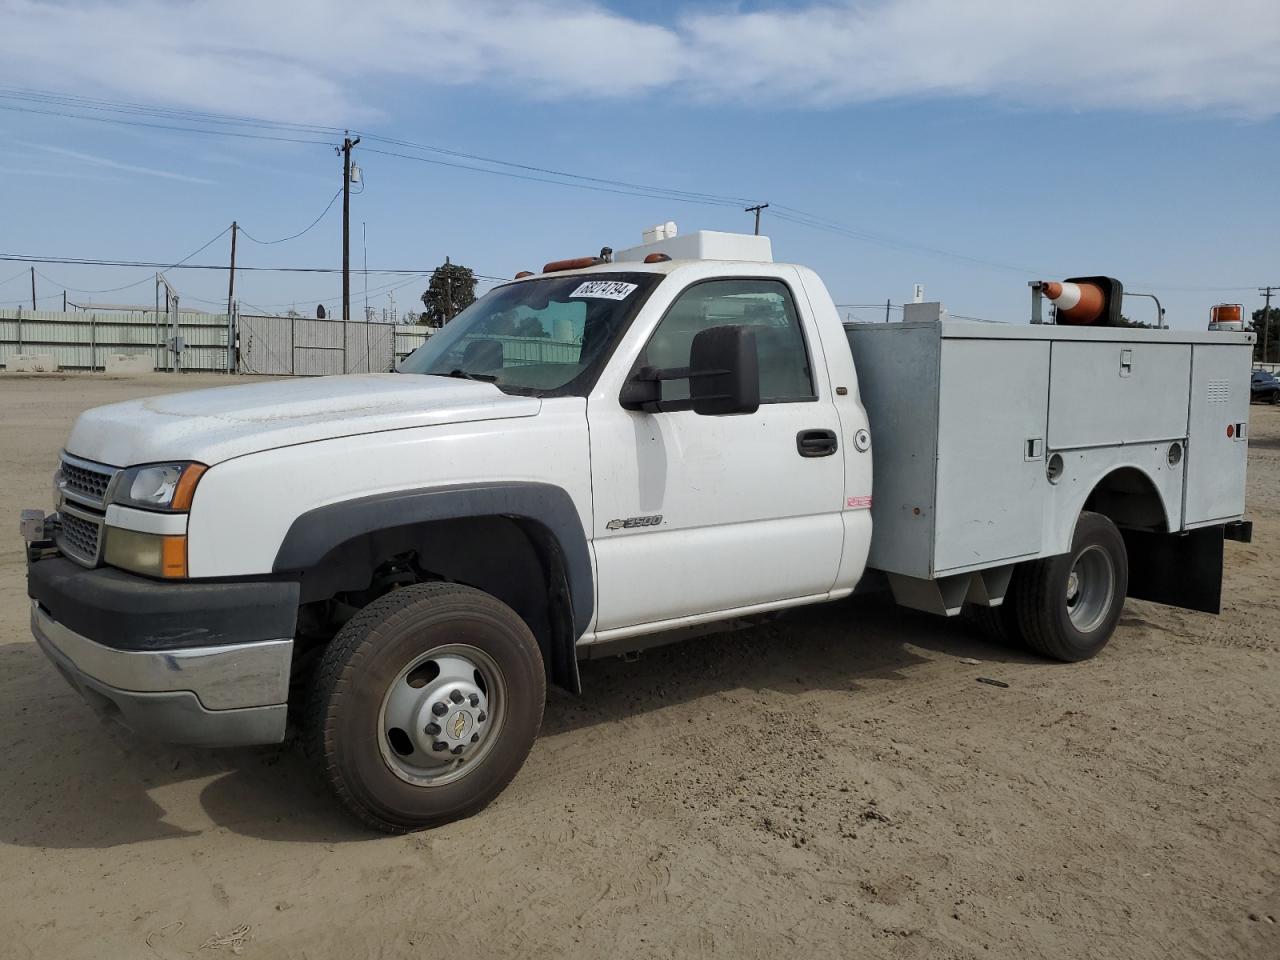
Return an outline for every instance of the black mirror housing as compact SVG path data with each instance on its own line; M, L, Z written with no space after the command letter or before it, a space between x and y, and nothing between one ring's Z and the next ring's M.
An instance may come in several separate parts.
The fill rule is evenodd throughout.
M692 341L690 353L690 398L694 412L703 415L722 415L755 413L760 405L760 381L755 330L747 326L733 325L712 328L698 332Z
M641 367L624 386L619 400L624 408L652 413L691 410L701 415L723 415L755 413L760 403L758 356L754 328L730 324L701 331L693 337L690 349L690 366L678 368ZM689 379L689 400L662 400L661 382L680 379Z

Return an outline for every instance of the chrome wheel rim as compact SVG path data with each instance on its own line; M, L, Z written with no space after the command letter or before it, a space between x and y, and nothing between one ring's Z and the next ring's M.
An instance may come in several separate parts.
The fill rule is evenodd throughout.
M490 655L472 645L450 644L435 647L413 659L397 676L384 695L378 717L377 736L384 762L399 778L417 786L441 786L456 781L477 767L492 748L500 733L505 717L506 688L502 672Z
M1073 626L1083 634L1096 630L1105 619L1112 604L1115 592L1115 569L1110 554L1100 546L1093 545L1088 547L1076 556L1067 580L1066 591L1066 608Z

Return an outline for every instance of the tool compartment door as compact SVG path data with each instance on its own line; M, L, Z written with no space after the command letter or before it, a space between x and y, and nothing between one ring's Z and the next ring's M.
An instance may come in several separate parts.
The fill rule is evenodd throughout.
M957 570L994 566L1039 553L1045 497L1044 454L1049 343L1042 340L996 339L943 339L937 445L937 483L933 575Z
M1100 340L1071 340L1053 342L1050 375L1048 445L1051 451L1185 438L1187 434L1191 352L1190 344L1181 344Z
M1193 348L1191 390L1190 431L1187 449L1184 525L1191 526L1238 518L1244 511L1247 452L1247 441L1239 438L1239 425L1247 422L1249 410L1251 350L1237 345L1196 344Z

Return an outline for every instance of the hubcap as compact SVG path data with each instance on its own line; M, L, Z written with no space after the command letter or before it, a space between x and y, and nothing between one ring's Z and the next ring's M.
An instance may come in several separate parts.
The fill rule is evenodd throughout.
M468 645L452 644L431 649L408 664L392 682L383 700L379 718L379 741L383 757L394 774L415 785L439 786L460 778L476 766L496 740L504 716L505 690L502 674L493 659L479 649Z
M1075 628L1082 633L1092 632L1102 623L1111 607L1115 592L1115 569L1110 555L1101 546L1091 545L1077 555L1067 580L1065 601L1070 620Z

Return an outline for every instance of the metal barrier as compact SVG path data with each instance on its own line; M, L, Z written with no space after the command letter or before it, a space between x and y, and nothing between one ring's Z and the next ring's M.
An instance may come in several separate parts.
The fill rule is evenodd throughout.
M422 326L248 314L233 315L234 349L229 351L227 315L179 312L177 332L183 343L179 366L184 370L226 372L230 358L235 372L255 375L318 376L351 373L389 372L427 340L431 332ZM172 316L166 313L93 311L71 313L0 310L0 366L6 366L14 354L43 354L64 370L105 370L110 356L124 356L136 370L140 356L147 358L142 367L160 371L172 370ZM580 344L530 337L495 337L503 343L507 363L574 363L581 349Z
M0 365L8 367L14 354L34 354L47 356L62 369L104 370L111 355L146 356L154 370L171 370L172 353L169 347L173 317L163 312L143 311L81 311L71 312L0 309ZM227 315L178 312L178 335L186 342L180 361L184 369L224 372L227 368Z
M249 374L315 376L349 373L390 372L395 366L396 326L389 324L306 318L240 314L238 318L238 372Z

